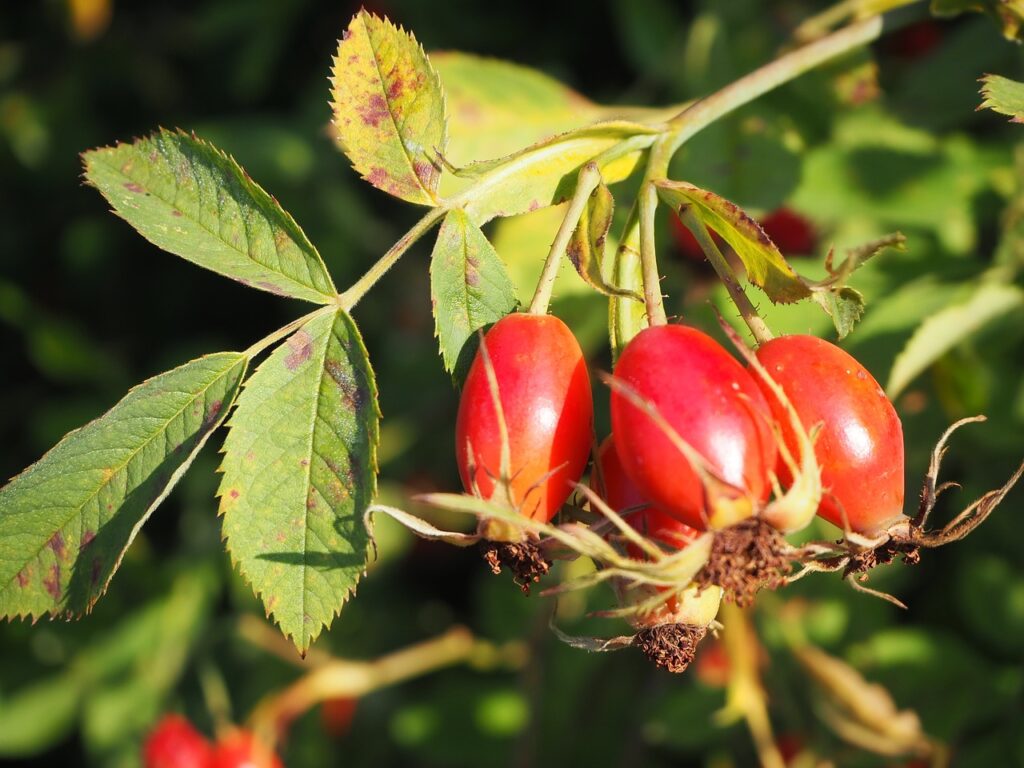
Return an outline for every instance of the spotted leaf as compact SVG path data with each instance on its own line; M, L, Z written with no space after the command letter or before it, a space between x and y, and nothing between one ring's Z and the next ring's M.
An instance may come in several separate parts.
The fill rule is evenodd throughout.
M376 453L379 432L376 388L367 355L356 326L347 313L340 309L313 317L267 358L246 383L229 424L219 496L224 532L231 557L283 631L304 652L340 610L365 570L369 538L362 519L376 491Z

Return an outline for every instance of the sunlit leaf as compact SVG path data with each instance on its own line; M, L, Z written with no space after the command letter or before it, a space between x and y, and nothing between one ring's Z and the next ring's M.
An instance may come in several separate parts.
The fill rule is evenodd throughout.
M320 303L329 303L337 293L320 255L290 215L243 171L232 158L194 135L163 130L147 138L83 153L86 180L101 192L117 213L153 244L194 263L256 288L280 295Z
M333 63L332 76L333 125L340 144L356 170L372 185L392 195L411 202L431 206L437 203L436 193L439 179L437 156L446 152L445 104L440 82L421 46L410 33L362 9L353 19L342 37Z
M462 210L453 210L445 216L430 261L431 295L437 335L446 369L453 374L464 355L464 349L476 330L495 322L514 310L518 303L514 287L499 256L485 236Z
M996 283L983 283L965 302L945 307L926 319L917 329L895 361L886 388L887 393L891 398L899 395L912 380L954 347L977 332L995 319L1024 308L1024 291L1015 286Z
M602 111L599 107L568 87L543 73L515 63L458 52L436 52L430 58L443 84L448 111L449 146L445 156L448 161L458 166L505 156L545 139L598 120ZM448 196L466 186L466 180L446 173L441 180L441 192Z
M1012 122L1019 123L1024 122L1024 84L998 75L988 74L981 78L983 85L981 91L984 98L979 108L986 108L1010 117Z
M78 615L89 610L106 589L123 556L144 522L170 491L230 408L246 369L247 357L236 353L220 353L200 358L139 385L102 417L71 433L37 462L0 489L0 616Z
M549 139L508 157L471 164L460 171L473 181L452 200L461 205L475 222L481 225L492 218L511 216L559 203L572 196L580 168L588 161L596 160L605 182L610 184L625 178L634 170L641 156L641 149L634 149L612 156L598 157L627 139L640 136L647 145L653 140L650 130L640 125L628 122L609 122L595 125Z
M225 537L232 558L286 635L303 652L342 608L365 570L369 540L362 518L376 491L376 453L380 429L376 385L361 337L350 316L341 309L314 317L272 353L247 382L229 424L219 496Z
M658 182L659 194L673 209L689 206L706 226L718 233L732 248L743 263L750 281L763 289L773 302L789 303L807 297L811 292L757 223L736 205L714 193L685 182L673 181Z

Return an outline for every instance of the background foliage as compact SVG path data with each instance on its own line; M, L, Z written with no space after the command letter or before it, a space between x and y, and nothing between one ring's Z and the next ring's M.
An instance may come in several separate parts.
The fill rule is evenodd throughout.
M240 349L301 313L297 304L247 289L161 253L115 219L95 192L80 187L79 151L148 133L155 125L188 128L228 151L302 223L341 288L350 284L411 224L416 213L363 185L328 138L327 71L338 37L356 8L317 0L119 4L50 2L6 4L0 12L0 176L3 180L0 269L0 476L11 477L74 427L103 412L136 382L214 349ZM884 382L895 376L908 447L910 499L937 435L954 418L981 412L991 420L957 434L946 468L970 498L1002 483L1020 458L1024 420L1024 308L1007 293L1024 266L1021 127L978 106L978 76L989 71L1021 80L1023 57L985 18L971 16L920 27L774 92L688 142L671 173L761 214L785 204L811 218L820 235L816 261L794 264L813 274L830 242L841 250L898 228L907 235L907 250L873 259L853 279L868 301L866 317L843 344ZM753 759L743 727L711 724L725 697L712 674L662 675L631 654L589 655L563 647L547 630L550 602L523 599L507 580L488 576L473 552L419 542L381 521L379 562L317 647L343 656L374 657L462 623L485 639L524 641L531 661L520 670L482 672L458 667L361 700L352 728L335 744L313 712L296 723L284 752L289 766L344 764L465 765L750 765ZM0 625L0 758L39 764L136 765L139 739L160 711L179 708L210 730L201 681L220 672L239 717L296 671L238 637L238 618L261 610L224 555L214 499L218 455L208 450L135 541L110 592L83 622ZM911 606L907 613L819 577L761 601L759 624L772 661L765 671L777 727L844 765L883 764L840 745L816 716L804 679L783 647L780 620L799 621L813 641L889 687L900 706L917 710L928 733L953 745L956 766L1024 765L1024 590L1018 493L966 542L927 555L918 568L892 567L872 579ZM392 1L373 8L414 31L428 49L458 49L515 60L556 76L599 103L667 104L709 92L771 58L796 24L820 6L812 2L639 0L549 5L542 20L513 5ZM457 487L452 447L456 397L437 351L430 309L427 241L418 245L354 312L377 372L381 410L381 498L398 503L415 491ZM559 214L543 211L493 224L487 230L522 296L529 296ZM709 272L673 245L665 219L661 262L668 275L669 313L710 322L709 299L726 306ZM566 269L553 308L577 332L595 367L607 369L606 302ZM773 329L833 334L827 316L811 304L765 310ZM620 628L582 617L609 597L562 600L557 622L572 633L614 634ZM915 330L926 320L930 334L899 358ZM571 32L581 12L588 17L589 35Z

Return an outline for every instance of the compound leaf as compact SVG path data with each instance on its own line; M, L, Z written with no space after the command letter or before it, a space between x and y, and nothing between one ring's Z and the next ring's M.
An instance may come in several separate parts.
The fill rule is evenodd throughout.
M149 380L130 391L115 407L93 422L69 434L49 452L0 490L0 615L7 617L51 615L76 616L89 610L105 590L138 530L183 474L214 429L221 423L235 398L247 366L247 357L237 353L221 353L203 357Z
M445 103L440 81L422 48L413 36L387 20L363 10L354 16L339 45L332 68L332 95L333 123L338 141L356 170L372 185L406 201L431 206L436 205L439 174L436 158L445 151L446 139Z
M518 303L514 287L502 261L483 233L461 209L449 212L442 225L432 254L430 271L432 302L438 339L445 366L450 373L455 373L467 343L477 330L500 319L514 310Z
M329 626L365 571L369 538L362 519L376 492L376 453L379 435L377 392L367 353L354 322L343 309L313 317L267 358L246 383L229 424L219 492L224 534L231 557L283 631L303 653L325 626Z
M86 180L101 192L117 213L155 245L196 264L250 286L279 295L320 303L329 303L337 293L321 257L291 216L229 156L193 135L163 129L148 138L83 153Z

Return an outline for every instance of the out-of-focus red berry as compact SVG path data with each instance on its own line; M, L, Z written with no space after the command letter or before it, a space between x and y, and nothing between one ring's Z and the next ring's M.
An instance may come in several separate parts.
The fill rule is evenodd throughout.
M243 729L235 729L223 738L216 744L210 768L284 768L284 765L276 754L258 739L253 732Z
M357 706L357 699L349 697L339 697L326 700L321 706L321 720L325 731L330 735L336 738L341 738L349 731Z
M783 207L767 214L762 217L759 223L767 235L784 254L812 254L816 246L817 236L814 228L810 221L800 214L788 208Z
M927 55L942 41L943 31L939 23L932 20L924 20L895 32L889 39L886 48L893 55L900 58L910 60L921 58Z
M143 764L145 768L210 768L212 756L212 748L208 740L192 726L185 717L175 714L168 714L163 717L147 737L143 746Z

